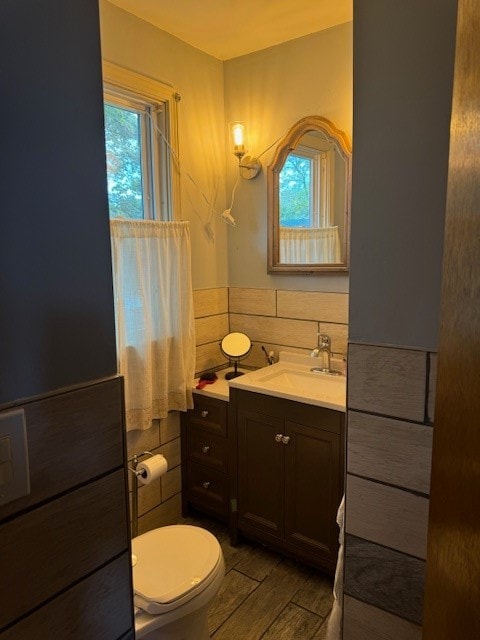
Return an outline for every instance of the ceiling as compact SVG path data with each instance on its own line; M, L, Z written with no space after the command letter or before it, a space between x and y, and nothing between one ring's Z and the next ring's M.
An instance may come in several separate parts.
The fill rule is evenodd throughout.
M193 46L221 60L225 60L259 50L352 20L353 8L353 0L110 0L113 4L171 34Z

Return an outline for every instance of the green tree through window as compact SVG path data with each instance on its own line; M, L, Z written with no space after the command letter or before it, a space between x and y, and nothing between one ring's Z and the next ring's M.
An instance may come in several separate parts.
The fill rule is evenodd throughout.
M312 226L312 195L311 191L312 177L312 161L310 158L290 153L279 175L280 200L280 225L284 227L308 227Z
M104 104L107 169L107 177L110 218L120 217L138 219L144 219L144 210L142 176L142 150L141 117L133 111L112 105Z

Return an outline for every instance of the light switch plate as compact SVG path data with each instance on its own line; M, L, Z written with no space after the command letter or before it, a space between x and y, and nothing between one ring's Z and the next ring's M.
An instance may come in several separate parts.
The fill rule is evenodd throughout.
M6 462L11 461L11 445L10 436L2 436L0 439L0 464Z
M6 465L2 475L3 481L0 487L0 505L6 504L30 493L30 480L26 424L23 408L0 413L0 439L2 455L2 465Z

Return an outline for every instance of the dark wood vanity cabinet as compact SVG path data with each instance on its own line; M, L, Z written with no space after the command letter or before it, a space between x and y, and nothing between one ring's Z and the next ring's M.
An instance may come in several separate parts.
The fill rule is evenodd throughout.
M241 390L231 389L231 401L236 417L238 455L238 530L246 536L261 541L332 573L335 569L338 550L338 527L336 523L336 514L343 492L343 458L344 414L323 408Z
M323 408L232 388L229 402L194 393L194 409L182 414L182 483L183 515L188 515L190 507L228 522L232 544L237 541L239 534L262 543L333 574L337 560L339 531L336 522L336 514L343 492L344 413Z
M227 522L229 511L229 458L227 412L228 402L194 393L194 409L182 415L181 421L182 461L182 508L184 517L188 514L189 505Z

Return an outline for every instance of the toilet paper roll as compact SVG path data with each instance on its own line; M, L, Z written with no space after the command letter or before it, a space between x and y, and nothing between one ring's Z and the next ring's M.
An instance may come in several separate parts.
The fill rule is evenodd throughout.
M137 464L137 474L140 481L144 485L148 484L164 475L168 470L168 465L167 461L163 455L157 454Z

